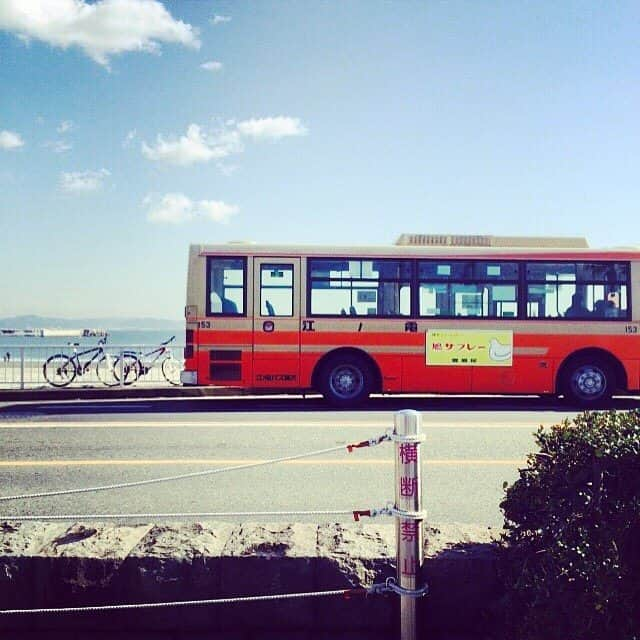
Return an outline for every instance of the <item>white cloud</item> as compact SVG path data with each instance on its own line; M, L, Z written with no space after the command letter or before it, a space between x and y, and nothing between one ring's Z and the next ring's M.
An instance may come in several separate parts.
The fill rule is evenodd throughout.
M298 118L280 116L246 120L239 122L228 120L216 130L206 134L198 124L189 124L186 135L165 139L162 135L158 135L154 146L142 141L142 154L150 160L185 166L212 160L221 160L244 151L243 137L255 140L276 140L285 137L307 135L307 130Z
M104 179L111 174L104 168L98 171L90 171L62 173L60 177L60 186L63 191L70 192L89 192L98 190L102 187Z
M44 143L44 147L51 149L55 153L64 153L72 149L72 144L66 141L62 140L58 140L56 141L51 141Z
M210 136L203 134L200 127L195 124L189 124L186 135L176 139L165 140L162 135L157 136L156 144L150 148L144 141L142 145L142 152L149 160L160 161L185 166L200 162L206 162L213 159L223 159L232 153L236 153L242 150L240 141L237 133L223 129Z
M217 15L213 15L215 16L210 20L211 24L216 25L230 22L233 19L229 16Z
M58 134L63 134L68 132L72 130L74 126L74 122L70 120L66 120L61 122L57 129Z
M180 224L198 219L202 219L227 224L232 216L237 214L239 210L237 206L227 204L221 201L202 200L198 201L193 201L182 193L168 193L162 197L158 203L154 204L152 196L147 196L142 203L149 207L147 219L152 222L157 223Z
M14 132L4 130L0 132L0 149L12 150L24 146L24 142L20 135Z
M278 117L271 117L242 121L237 124L237 128L240 133L245 136L257 139L277 139L285 137L294 136L306 135L307 131L298 118L280 116Z
M229 205L221 201L213 201L201 200L196 205L196 215L200 216L206 219L220 223L227 224L232 216L237 214L240 208L234 205Z
M80 48L97 63L109 67L109 56L129 51L159 52L161 43L177 43L194 48L200 47L197 30L189 24L174 19L158 0L100 0L90 3L84 0L3 0L0 4L0 29L13 32L22 39L37 39L56 47L66 48L76 46Z
M221 62L217 61L210 61L200 65L200 68L204 69L208 71L217 72L223 69L223 65Z

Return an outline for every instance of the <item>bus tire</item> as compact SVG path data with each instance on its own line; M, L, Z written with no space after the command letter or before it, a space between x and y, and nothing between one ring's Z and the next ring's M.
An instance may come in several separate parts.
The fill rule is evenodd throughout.
M609 401L613 393L615 384L615 376L612 368L605 360L585 357L577 359L570 363L564 373L562 389L566 400L583 408L588 408L601 406Z
M371 392L373 380L373 373L369 364L364 358L351 354L346 354L334 357L328 360L323 367L320 380L322 393L326 401L330 404L337 407L352 407L360 405L367 400Z

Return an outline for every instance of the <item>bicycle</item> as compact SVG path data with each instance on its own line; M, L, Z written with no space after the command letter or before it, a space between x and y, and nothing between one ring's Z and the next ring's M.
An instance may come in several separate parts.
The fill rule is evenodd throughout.
M164 378L169 383L176 386L181 384L180 379L180 374L183 368L182 363L174 357L172 350L166 346L175 340L175 336L171 336L168 340L161 342L159 346L145 353L130 351L124 353L123 356L128 359L125 363L125 368L128 364L131 370L131 374L135 376L135 381L148 374L153 368L159 364ZM115 376L119 381L120 369L120 363L118 357L114 364L114 372Z
M98 341L98 346L87 349L83 351L78 352L79 343L68 343L73 349L73 356L62 353L58 353L51 356L46 360L43 366L43 374L48 383L55 387L66 387L77 377L87 374L95 363L96 376L105 386L114 386L120 384L120 378L115 376L115 364L117 360L112 354L107 353L104 347L107 338L103 338ZM135 380L132 367L133 363L128 359L128 355L124 353L124 385L131 385ZM85 360L80 360L84 356L88 356L92 354Z

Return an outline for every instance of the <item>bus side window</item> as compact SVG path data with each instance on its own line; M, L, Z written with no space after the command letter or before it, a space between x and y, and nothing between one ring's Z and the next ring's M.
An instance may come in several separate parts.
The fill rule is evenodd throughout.
M293 304L294 270L292 264L262 264L260 267L260 312L262 316L268 316L293 317Z
M208 291L208 304L207 315L244 315L245 283L246 260L242 258L217 258L209 257L208 262L208 277L207 281Z

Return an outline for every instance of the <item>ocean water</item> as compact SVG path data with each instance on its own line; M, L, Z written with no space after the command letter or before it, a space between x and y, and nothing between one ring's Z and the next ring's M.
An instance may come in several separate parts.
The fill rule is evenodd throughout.
M50 337L12 336L0 335L0 362L9 355L10 360L19 357L21 347L28 347L27 352L53 353L58 351L66 353L71 352L72 348L68 343L79 343L80 349L97 346L99 337ZM171 328L164 330L125 330L121 329L109 330L106 345L110 351L122 347L137 351L150 349L174 335L175 339L170 346L176 348L176 357L180 348L184 346L185 336L184 330Z

